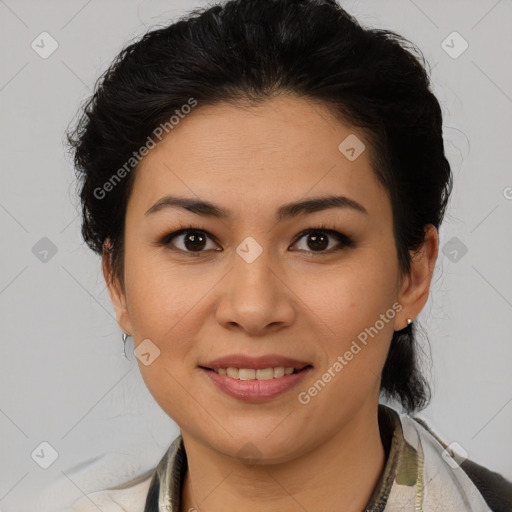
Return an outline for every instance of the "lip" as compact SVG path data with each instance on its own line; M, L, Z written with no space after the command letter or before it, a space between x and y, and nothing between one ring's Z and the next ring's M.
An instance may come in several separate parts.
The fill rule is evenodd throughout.
M231 367L235 368L258 369L273 367L292 367L298 371L303 370L307 365L312 366L311 362L306 362L275 354L270 354L257 357L252 357L240 354L232 354L205 363L201 363L199 366L204 368L211 369L226 368Z
M245 402L262 402L270 400L289 391L300 383L314 368L310 365L295 373L291 374L269 380L239 380L221 375L208 368L200 367L201 372L223 392L232 397ZM248 368L248 366L240 366L243 368ZM277 366L284 366L280 364Z

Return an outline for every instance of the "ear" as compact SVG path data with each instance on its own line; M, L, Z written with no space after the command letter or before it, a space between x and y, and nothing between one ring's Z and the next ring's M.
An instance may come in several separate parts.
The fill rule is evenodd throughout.
M115 312L118 323L121 329L127 334L131 335L133 331L130 319L124 287L118 278L114 274L112 264L112 246L110 241L108 238L103 245L102 262L102 269L109 293Z
M415 319L419 314L428 300L431 281L438 254L438 233L435 227L430 223L425 230L425 235L423 244L417 251L411 254L412 258L410 272L403 279L400 286L398 301L402 306L402 314L395 316L395 330L401 330L407 326L407 318Z

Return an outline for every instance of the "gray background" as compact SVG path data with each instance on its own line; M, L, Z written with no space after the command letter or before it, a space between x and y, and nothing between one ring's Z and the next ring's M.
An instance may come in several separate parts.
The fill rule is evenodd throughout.
M122 342L101 272L99 259L82 243L72 165L63 151L64 131L92 90L95 80L123 46L155 24L168 22L187 9L208 4L204 1L56 1L0 0L0 32L2 55L0 74L1 185L0 192L1 255L0 300L2 342L0 415L1 441L0 507L2 511L57 510L88 493L125 482L153 469L178 432L175 424L162 411L146 389L130 349L128 362L122 356ZM448 442L456 441L476 461L512 479L511 435L512 429L512 292L511 251L512 175L510 168L512 105L512 71L510 60L512 37L512 4L510 0L437 1L414 0L342 2L364 25L392 29L417 43L432 67L433 88L443 108L446 149L455 177L455 190L441 234L441 248L430 299L419 319L430 339L433 365L430 374L435 393L431 404L422 414ZM30 45L45 30L58 42L58 49L44 60ZM466 51L455 59L443 49L442 42L455 30L470 44ZM46 440L59 455L47 470L39 466L50 461L51 448L39 445ZM461 49L461 39L448 40L452 52Z

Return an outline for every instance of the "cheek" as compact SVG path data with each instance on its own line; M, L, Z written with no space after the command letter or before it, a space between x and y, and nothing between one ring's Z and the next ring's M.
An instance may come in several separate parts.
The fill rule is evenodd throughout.
M146 366L139 362L139 367L141 375L149 392L162 409L167 413L169 417L179 424L181 428L188 428L189 423L196 421L195 415L190 413L191 404L194 404L194 397L200 396L196 390L190 388L188 384L189 380L184 372L181 364L176 364L172 365L166 361L168 356L162 352L162 355L153 362L150 366Z
M134 332L133 338L136 345L147 339L151 340L160 350L159 356L151 366L139 365L142 373L150 388L169 387L176 388L172 376L166 373L167 368L173 375L184 376L186 367L195 364L191 360L191 355L200 325L197 316L204 313L202 306L204 300L216 281L215 276L209 276L204 273L192 272L183 265L172 264L162 255L149 261L148 252L127 243L125 265L126 287L129 313Z
M355 326L360 326L371 321L372 325L390 306L396 298L396 284L397 274L392 261L382 257L376 256L369 250L367 254L355 257L352 262L343 264L326 272L315 275L313 284L304 282L304 289L302 295L309 306L314 307L321 317L328 319L328 325L334 324L338 329L351 329Z
M143 249L133 248L127 243L125 266L127 295L130 317L135 331L139 338L155 338L155 340L164 339L166 334L170 334L169 330L179 323L199 298L203 289L207 290L206 285L200 282L196 283L189 279L186 269L179 269L176 265L172 265L162 256L151 260Z
M350 381L365 380L373 381L380 372L385 360L394 328L394 319L400 306L396 301L396 273L392 249L388 258L383 257L383 251L369 249L352 264L341 267L316 281L314 294L309 293L308 305L318 319L317 328L320 329L326 355L326 369L332 365L340 355L343 359L343 373L352 375Z

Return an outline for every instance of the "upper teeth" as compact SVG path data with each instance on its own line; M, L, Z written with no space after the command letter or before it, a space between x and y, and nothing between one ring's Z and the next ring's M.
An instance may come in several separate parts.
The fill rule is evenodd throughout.
M213 370L218 374L241 380L251 380L255 379L260 380L269 380L275 378L279 378L293 373L294 369L293 367L277 367L273 368L271 367L263 369L249 369L228 367L230 368L219 368Z

